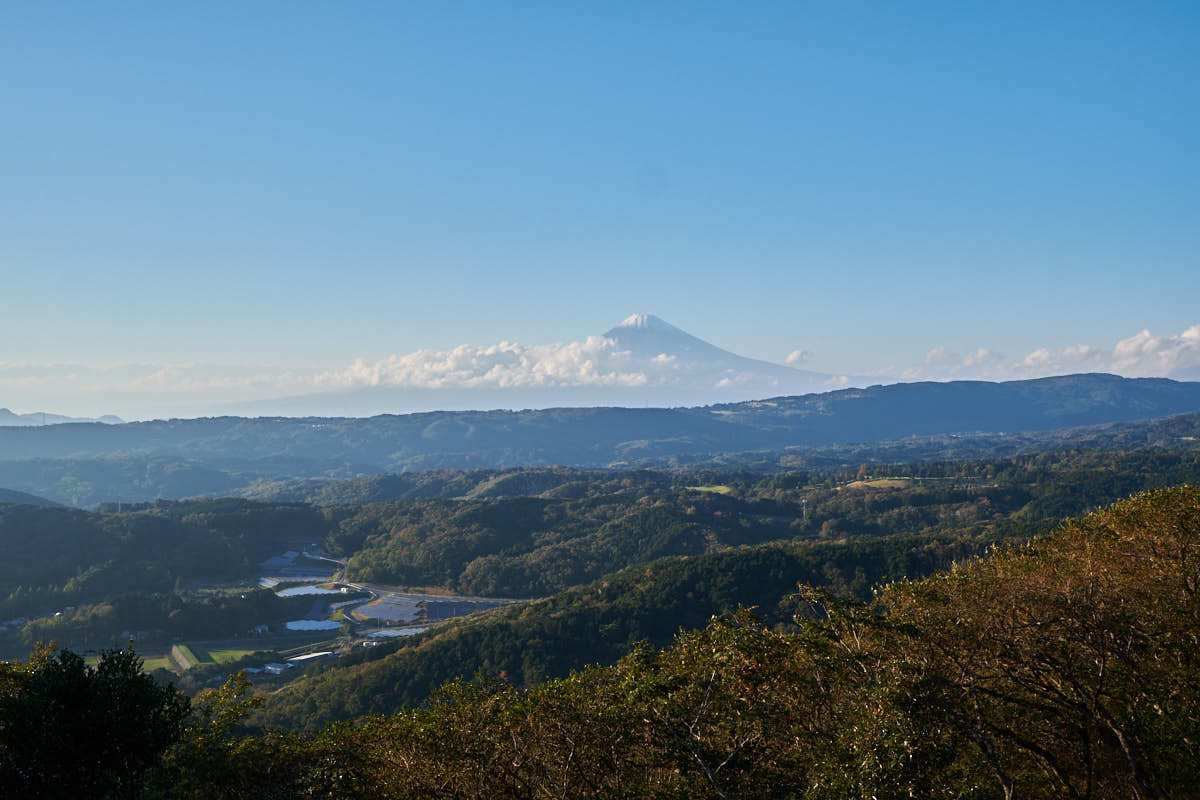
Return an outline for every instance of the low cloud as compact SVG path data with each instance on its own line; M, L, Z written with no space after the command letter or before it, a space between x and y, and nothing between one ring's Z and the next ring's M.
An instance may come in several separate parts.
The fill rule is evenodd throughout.
M1024 379L1084 372L1105 372L1131 377L1169 377L1194 380L1200 377L1200 325L1193 325L1177 335L1158 336L1146 330L1119 341L1109 349L1086 344L1077 344L1057 349L1038 347L1020 358L1010 359L987 348L980 348L964 356L940 345L928 351L920 365L893 373L905 380L943 380L968 378L990 380Z
M579 341L530 346L507 342L484 346L464 345L447 350L423 350L376 360L357 359L342 367L301 369L267 365L202 363L85 365L69 363L0 362L0 404L19 412L46 411L84 416L115 413L128 418L169 415L196 416L237 403L366 387L387 387L421 389L548 389L555 388L636 389L675 388L694 398L745 397L797 392L797 388L759 374L699 367L685 357L668 353L638 356L607 337L591 337ZM1176 334L1156 335L1146 329L1106 347L1078 344L1056 349L1043 346L1011 358L984 346L964 354L940 345L929 350L915 367L886 370L885 375L898 380L1021 379L1081 372L1108 372L1131 377L1168 377L1200 381L1200 324ZM836 375L823 383L826 390L850 385L850 379ZM795 350L784 360L793 365L808 361L808 351Z
M124 364L102 365L6 363L0 361L0 389L43 388L64 392L161 392L190 393L250 386L315 385L314 377L284 369L259 365L238 365L189 362L169 365L141 364Z
M785 363L791 366L797 366L805 363L810 360L812 354L807 350L797 349L790 352L785 359Z
M594 336L582 341L528 346L507 342L486 346L463 345L447 351L423 350L371 362L358 359L343 369L322 373L317 378L318 383L329 388L384 386L428 389L467 388L598 387L636 387L669 380L680 372L676 358L663 353L649 359L635 360L629 351L620 349L613 339Z
M256 365L187 362L167 365L134 363L99 365L0 362L0 403L20 412L45 411L82 416L97 416L103 413L113 413L129 418L176 414L181 416L203 414L212 406L226 402L273 397L286 393L318 391L315 369L308 374L279 367Z
M462 345L449 350L423 350L376 360L357 359L343 367L300 370L267 365L228 365L206 363L89 365L63 364L0 363L0 401L21 410L51 410L88 416L110 410L132 416L145 415L144 409L169 409L169 413L198 414L233 403L364 387L390 387L428 390L459 389L617 388L621 389L698 383L715 388L743 383L742 375L693 372L689 363L668 352L638 359L607 337L591 337L580 341L529 346L511 342L482 346Z

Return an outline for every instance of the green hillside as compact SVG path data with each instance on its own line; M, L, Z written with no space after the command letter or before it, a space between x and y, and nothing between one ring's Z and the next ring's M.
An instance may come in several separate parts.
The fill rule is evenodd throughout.
M294 791L317 784L347 796L429 797L893 797L1195 797L1200 758L1200 669L1194 645L1200 611L1200 489L1185 487L1140 496L1033 541L916 581L891 584L868 604L843 604L805 590L794 628L772 628L739 614L682 635L663 651L639 649L611 668L592 668L523 692L503 680L446 686L429 707L330 730L319 736L242 740L225 752L246 781L271 764L272 786L288 776ZM211 791L199 775L196 790Z
M822 586L841 596L865 599L876 582L926 574L982 552L990 542L973 537L925 537L863 538L846 542L781 544L731 549L689 558L671 558L617 572L598 582L566 590L549 598L439 625L426 633L363 652L316 669L283 692L271 695L252 721L258 726L313 730L328 722L423 705L438 686L455 676L501 675L514 686L530 687L592 664L612 664L643 642L663 647L682 630L703 628L713 616L751 605L774 622L790 618L788 597L800 583Z
M807 587L771 606L765 621L744 611L722 616L698 630L680 632L663 650L639 645L611 667L591 667L523 689L494 665L470 681L445 684L425 706L308 733L237 735L234 722L255 704L237 678L192 703L136 674L136 658L107 652L94 669L70 653L37 653L27 665L0 665L0 787L13 796L44 795L49 786L72 797L114 791L128 797L245 798L298 796L415 798L658 797L719 798L1193 798L1200 759L1200 668L1195 646L1200 605L1200 488L1182 487L1143 494L1018 545L952 563L922 579L888 583L865 602ZM777 548L742 549L762 560L731 579L738 583L806 563L828 577L842 563L834 545L787 555ZM124 761L80 770L78 754L107 748L128 754ZM49 744L67 728L86 733L70 754ZM888 563L891 557L867 548L843 563ZM583 588L573 599L582 608L606 587ZM439 647L436 634L411 646L415 652ZM713 562L705 572L718 579L731 564ZM659 582L647 572L646 591Z

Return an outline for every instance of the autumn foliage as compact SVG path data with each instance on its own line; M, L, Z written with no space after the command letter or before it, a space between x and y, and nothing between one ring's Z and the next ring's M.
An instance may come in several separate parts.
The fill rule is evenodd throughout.
M449 683L423 708L328 727L318 734L235 735L232 720L247 701L230 686L196 704L210 722L194 722L145 783L146 797L601 798L1190 798L1200 796L1200 594L1200 489L1184 487L1139 495L1018 547L1001 549L928 578L884 586L867 604L836 600L803 586L795 598L795 624L769 628L747 611L714 620L702 630L681 633L666 649L637 648L613 667L595 667L523 691L494 676ZM19 690L20 676L10 675L9 693Z

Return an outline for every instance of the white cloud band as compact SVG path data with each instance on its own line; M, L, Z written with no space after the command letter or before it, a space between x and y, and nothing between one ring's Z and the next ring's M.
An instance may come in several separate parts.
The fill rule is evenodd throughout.
M681 354L635 355L610 338L593 336L581 341L528 346L510 342L484 346L464 345L448 350L423 350L374 361L358 359L340 369L294 369L257 365L231 365L199 363L86 365L0 362L0 405L23 411L43 410L87 416L110 412L131 416L205 413L205 409L270 398L363 387L392 387L428 390L451 389L533 389L568 388L627 389L673 387L714 391L712 401L729 398L728 392L772 394L771 382L758 374L702 367ZM899 380L1018 379L1082 372L1109 372L1131 377L1168 377L1200 381L1200 325L1193 325L1177 335L1156 336L1146 329L1115 344L1110 350L1083 344L1056 349L1041 347L1016 360L984 347L962 356L938 345L916 367L886 371ZM796 349L786 359L789 365L807 362L808 352ZM836 388L847 383L845 379L833 379L824 388ZM781 385L776 393L793 391Z
M935 380L966 378L997 380L1021 379L1086 372L1105 372L1131 377L1169 377L1188 380L1200 379L1200 325L1193 325L1177 335L1155 336L1147 329L1118 342L1109 351L1092 345L1077 344L1056 350L1044 347L1036 348L1019 360L1012 361L984 347L964 356L953 353L943 346L935 347L927 353L922 364L896 373L904 380L930 379Z

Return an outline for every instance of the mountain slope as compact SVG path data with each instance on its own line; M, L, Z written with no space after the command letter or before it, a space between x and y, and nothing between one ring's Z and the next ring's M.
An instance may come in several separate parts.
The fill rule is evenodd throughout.
M573 588L530 603L506 607L432 628L426 633L333 664L269 699L254 721L261 726L316 729L328 721L349 719L369 713L389 713L423 704L440 684L459 676L468 678L479 669L491 674L504 673L515 686L531 686L595 663L611 664L645 639L655 646L667 645L681 629L702 628L713 615L753 606L778 620L780 601L800 584L827 585L853 575L860 594L868 596L874 582L926 574L984 551L986 541L951 537L899 537L831 543L798 542L737 548L688 558L668 558L610 574L601 581Z
M614 340L619 347L640 358L653 358L664 355L683 361L692 372L710 372L731 371L756 377L769 378L792 382L807 381L811 386L810 391L828 388L836 376L799 369L741 356L713 345L678 328L653 315L636 313L605 333L603 337Z
M662 797L1193 798L1200 761L1200 674L1193 643L1200 604L1191 578L1200 570L1200 491L1186 487L1140 496L1061 528L1026 547L1003 549L921 580L890 584L868 606L835 602L818 592L802 589L797 628L770 628L743 614L711 622L703 631L681 633L665 651L636 650L612 668L592 668L523 692L501 680L451 685L426 708L335 730L305 755L314 775L343 774L371 774L374 793L401 796L515 797L533 795L584 797ZM425 677L402 668L439 653L450 661L470 648L428 637L362 670L374 699L396 687L384 673L392 665L403 682ZM265 746L248 751L245 773L255 775L269 762L288 765L299 748L290 743L269 758ZM271 700L295 701L294 692L276 694ZM303 714L323 710L314 703L298 709Z
M0 488L0 504L15 504L48 507L58 506L59 504L45 498L32 494L9 489Z

